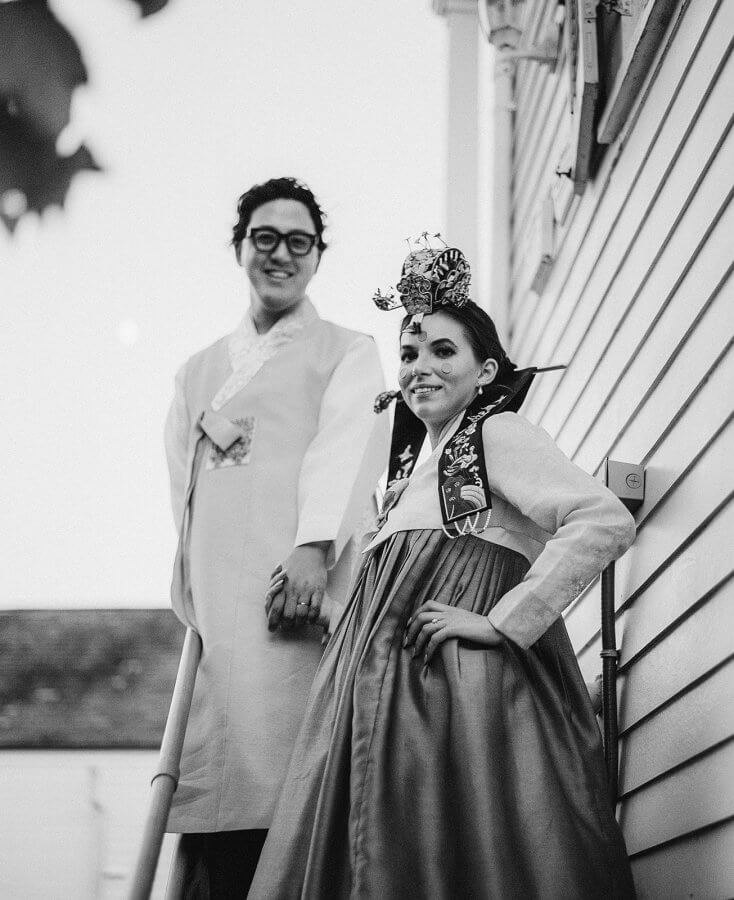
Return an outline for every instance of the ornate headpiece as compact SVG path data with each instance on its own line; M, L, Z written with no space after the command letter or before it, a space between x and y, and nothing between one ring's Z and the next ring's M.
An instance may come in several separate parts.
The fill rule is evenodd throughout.
M399 299L395 297L395 292L392 288L385 294L378 290L373 296L373 301L382 310L397 309L401 304L409 315L413 315L413 323L419 323L424 315L432 313L436 307L445 306L461 307L468 302L471 277L469 264L461 251L447 246L439 234L433 235L444 245L437 249L432 246L428 232L424 232L415 242L423 245L414 250L409 239L407 239L410 251L403 264L401 277L396 286Z

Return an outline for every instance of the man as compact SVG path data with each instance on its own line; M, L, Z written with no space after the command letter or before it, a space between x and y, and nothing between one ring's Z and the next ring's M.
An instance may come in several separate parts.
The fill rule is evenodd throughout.
M250 307L237 330L191 358L177 374L175 396L165 428L174 511L181 530L171 598L177 615L201 635L203 647L169 831L183 833L190 897L245 896L266 834L320 654L323 632L337 616L354 559L353 536L370 508L371 495L388 454L387 426L372 411L373 398L384 386L377 351L371 338L320 319L305 293L324 252L324 215L308 187L283 177L255 186L240 197L233 241L236 257L249 279ZM286 571L285 588L263 606L271 575L278 564Z

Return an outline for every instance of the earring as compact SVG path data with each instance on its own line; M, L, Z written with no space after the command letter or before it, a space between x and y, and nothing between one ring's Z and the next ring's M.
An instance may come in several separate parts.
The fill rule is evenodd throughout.
M479 384L478 387L478 395L482 395L483 393L483 389L481 384Z

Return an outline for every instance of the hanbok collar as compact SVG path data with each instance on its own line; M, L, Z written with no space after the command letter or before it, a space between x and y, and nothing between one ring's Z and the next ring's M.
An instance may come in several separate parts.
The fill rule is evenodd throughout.
M248 309L239 326L230 335L227 342L227 349L232 372L215 396L211 404L213 410L218 411L253 379L265 363L302 333L306 326L320 317L310 301L306 296L295 309L283 316L266 332L262 334L258 333L252 317L252 310Z
M486 388L484 395L477 395L467 408L447 424L436 447L424 464L438 465L438 489L443 531L451 538L479 533L488 527L491 514L491 500L484 458L482 426L485 419L501 412L516 412L525 398L538 368L532 368L511 372L502 384L494 383ZM385 409L391 400L397 399L388 469L388 486L378 523L380 524L405 488L414 468L426 435L426 427L412 412L398 392L386 392L376 398L375 411L379 412Z

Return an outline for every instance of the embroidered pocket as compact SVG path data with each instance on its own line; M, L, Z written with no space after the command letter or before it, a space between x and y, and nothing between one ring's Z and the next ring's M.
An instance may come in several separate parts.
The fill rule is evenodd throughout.
M247 417L231 420L243 430L243 435L225 450L220 449L216 444L212 444L210 453L206 461L206 469L211 470L249 464L250 460L255 426L255 416L247 416Z

